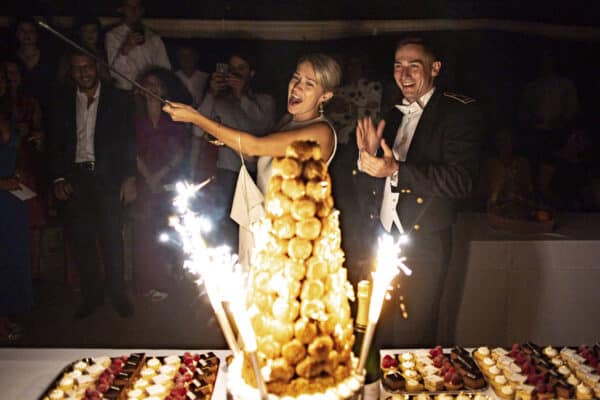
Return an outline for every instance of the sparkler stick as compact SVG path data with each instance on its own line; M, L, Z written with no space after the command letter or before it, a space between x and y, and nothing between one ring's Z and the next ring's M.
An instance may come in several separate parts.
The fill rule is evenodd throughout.
M364 369L369 350L371 345L375 329L379 319L383 301L386 295L390 283L401 269L407 276L413 272L404 265L404 257L398 257L401 251L400 242L394 243L392 236L385 234L379 238L379 246L377 258L377 267L376 271L372 273L373 279L373 287L369 307L369 320L365 332L358 362L357 371L360 372Z
M36 20L37 24L41 27L54 35L71 46L85 54L101 64L143 92L164 104L168 101L142 86L136 81L129 78L111 66L104 60L82 46L67 37L46 23L40 20Z
M245 351L250 360L261 400L267 400L268 396L266 386L262 377L258 362L257 353L257 342L255 333L251 323L246 305L246 292L242 274L240 270L241 266L238 264L232 269L225 268L226 273L223 280L229 286L227 291L230 295L230 305L233 317L243 342Z
M189 203L199 188L205 186L212 178L198 185L191 185L184 183L177 183L175 187L178 193L174 201L174 205L178 211L179 217L171 218L170 223L180 234L182 238L184 251L190 256L185 265L190 270L201 275L201 279L204 283L209 299L228 344L236 356L240 356L241 352L222 304L223 300L227 300L232 310L232 315L244 343L244 349L250 360L257 384L261 400L268 400L268 394L259 367L257 355L257 343L255 333L251 324L246 305L246 294L243 274L236 255L231 255L229 249L225 246L214 248L208 248L202 236L201 220L189 207Z

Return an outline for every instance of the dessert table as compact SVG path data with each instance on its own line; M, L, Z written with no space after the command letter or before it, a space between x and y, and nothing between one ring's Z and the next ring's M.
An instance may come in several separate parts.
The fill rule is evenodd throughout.
M540 344L593 343L597 341L600 324L600 283L600 214L558 214L554 232L542 234L521 234L498 231L489 227L484 213L461 213L454 228L454 252L448 276L448 289L444 295L440 320L440 342L467 346L476 346L482 343L507 346L512 343L530 340Z
M121 356L136 352L144 352L149 355L159 356L176 354L181 355L186 351L199 352L213 351L220 359L220 365L214 390L213 399L217 400L226 399L225 359L231 352L227 350L190 350L160 349L119 349L97 348L0 348L0 386L2 390L1 399L27 400L37 400L65 366L72 362L85 357L114 356Z

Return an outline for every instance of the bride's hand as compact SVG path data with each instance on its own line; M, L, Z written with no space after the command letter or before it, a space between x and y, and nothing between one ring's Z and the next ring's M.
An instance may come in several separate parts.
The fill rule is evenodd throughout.
M199 114L194 108L188 105L180 103L168 101L163 107L162 110L171 116L173 121L182 122L194 122L195 116Z

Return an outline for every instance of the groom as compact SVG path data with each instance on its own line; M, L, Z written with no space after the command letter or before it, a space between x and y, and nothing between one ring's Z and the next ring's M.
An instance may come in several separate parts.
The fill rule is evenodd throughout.
M457 202L468 197L476 180L482 132L482 117L476 102L469 97L448 92L436 87L435 80L440 74L442 61L432 46L422 38L408 37L397 44L394 62L394 78L403 95L403 100L375 127L370 117L361 119L357 125L358 168L361 172L362 204L366 204L366 218L377 231L382 229L397 235L404 233L409 236L409 242L402 247L402 255L406 257L406 263L413 271L412 276L399 278L400 292L394 294L392 304L385 305L378 331L380 345L392 348L403 348L415 346L434 346L436 342L439 305L452 248L451 230L455 217ZM399 294L405 297L408 320L402 321Z

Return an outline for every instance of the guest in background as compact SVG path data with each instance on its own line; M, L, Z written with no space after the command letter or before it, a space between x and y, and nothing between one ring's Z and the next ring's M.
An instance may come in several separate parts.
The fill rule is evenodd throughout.
M199 58L197 50L192 45L180 45L177 49L176 55L179 68L176 72L177 75L192 96L193 101L192 105L195 107L199 106L204 96L206 90L209 74L196 68Z
M255 92L252 87L252 81L256 73L256 68L254 55L248 52L233 52L229 58L228 72L215 71L211 77L208 91L199 108L200 113L229 127L245 131L257 136L264 136L274 124L275 114L275 106L273 98L267 94ZM216 174L216 184L215 203L212 216L215 221L220 221L217 241L224 242L234 249L238 248L238 232L236 223L229 217L235 188L241 165L240 155L234 150L225 146L219 147ZM256 177L256 157L248 157L245 161L246 167L252 176ZM205 132L200 127L194 127L193 133L199 137L205 137Z
M162 38L143 24L142 20L145 10L141 0L122 0L122 5L119 11L123 16L122 23L106 33L106 48L109 64L129 79L135 79L150 66L159 66L170 70L171 66ZM117 87L129 91L133 86L128 81L113 73Z
M16 49L14 55L17 60L21 63L23 74L22 78L24 90L35 97L39 102L44 116L43 124L47 125L48 108L51 102L50 96L55 75L55 64L52 60L50 55L44 48L40 48L39 39L39 33L36 22L31 17L23 18L17 20L14 26L14 32L16 40Z
M132 108L129 95L99 81L96 62L92 57L75 50L71 56L71 72L77 88L68 88L54 102L55 108L52 113L51 133L48 141L49 163L54 195L61 202L75 261L80 273L82 302L75 314L76 320L92 314L103 301L106 290L117 313L124 318L133 315L133 308L125 289L122 229L123 206L135 200L135 146ZM98 238L105 268L106 284L101 283L96 246Z
M587 126L583 123L577 122L567 129L556 151L548 157L542 161L540 170L539 187L543 200L558 211L582 212L595 210L597 206L597 201L595 197L593 184L594 180L592 162L594 158L591 145L591 140Z
M75 41L94 54L106 63L107 59L106 53L102 39L102 26L100 20L94 16L87 15L78 17L73 27L73 37ZM70 84L74 85L70 77L69 71L70 63L70 53L68 50L61 58L57 74L58 80L60 84ZM112 78L106 65L98 64L99 79L104 82L110 82Z
M199 57L197 50L192 45L180 45L176 51L177 61L180 67L176 74L191 94L193 99L192 106L197 107L201 104L206 92L209 74L196 68ZM200 182L216 173L216 164L218 152L218 148L197 136L192 136L192 140L190 154L189 171L190 179L196 182Z
M549 156L557 150L563 137L565 128L569 126L579 111L579 103L577 90L572 80L560 73L558 69L556 56L550 49L545 49L539 58L539 75L532 81L527 84L523 91L518 111L518 115L522 126L522 138L525 152L528 158L532 161L535 177L539 176L539 166L541 161Z
M333 182L333 191L336 207L341 210L340 220L342 232L343 247L346 254L351 283L358 282L352 274L356 271L361 269L361 265L371 261L367 256L368 252L364 248L365 243L362 227L354 221L354 213L360 205L357 201L355 182L357 153L355 132L357 120L366 117L372 117L376 124L381 118L382 83L369 77L367 62L368 58L366 54L356 52L346 55L343 65L343 83L327 106L326 113L334 125L338 134L338 149L336 158L332 162L330 169Z
M173 194L165 190L164 186L182 178L184 172L183 161L187 146L188 132L185 124L172 121L161 109L162 103L153 97L141 92L137 95L138 111L135 120L137 159L137 178L138 196L133 205L133 239L134 279L137 292L147 295L155 302L167 298L169 286L169 268L172 272L177 260L176 253L164 244L158 242L158 235L168 227L167 220L170 213ZM175 75L169 71L161 68L153 68L142 74L139 81L145 88L161 97L190 103L190 96Z
M42 125L42 119L41 110L37 99L25 93L22 87L22 72L19 63L15 60L8 60L3 63L6 74L12 112L12 120L18 132L17 147L17 161L21 182L34 191L37 195L28 201L29 223L31 230L31 260L32 276L36 278L40 278L41 240L43 229L47 222L47 214L46 177L43 172L45 167L44 148L44 131Z
M343 83L327 106L326 113L328 117L332 122L338 133L339 144L346 144L355 139L354 135L357 119L371 116L377 123L381 117L382 83L368 77L367 54L353 53L346 56L343 64Z
M483 161L479 184L477 188L476 195L480 203L480 209L498 206L510 201L529 202L534 200L532 175L528 159L519 154L515 145L515 139L516 133L514 128L506 127L496 131L493 136L493 143L492 154Z
M15 341L21 336L22 328L11 319L15 315L29 310L33 304L33 294L31 278L29 246L30 240L27 217L27 204L9 192L20 188L20 182L16 166L19 135L12 121L12 110L4 67L0 65L0 237L0 341Z

